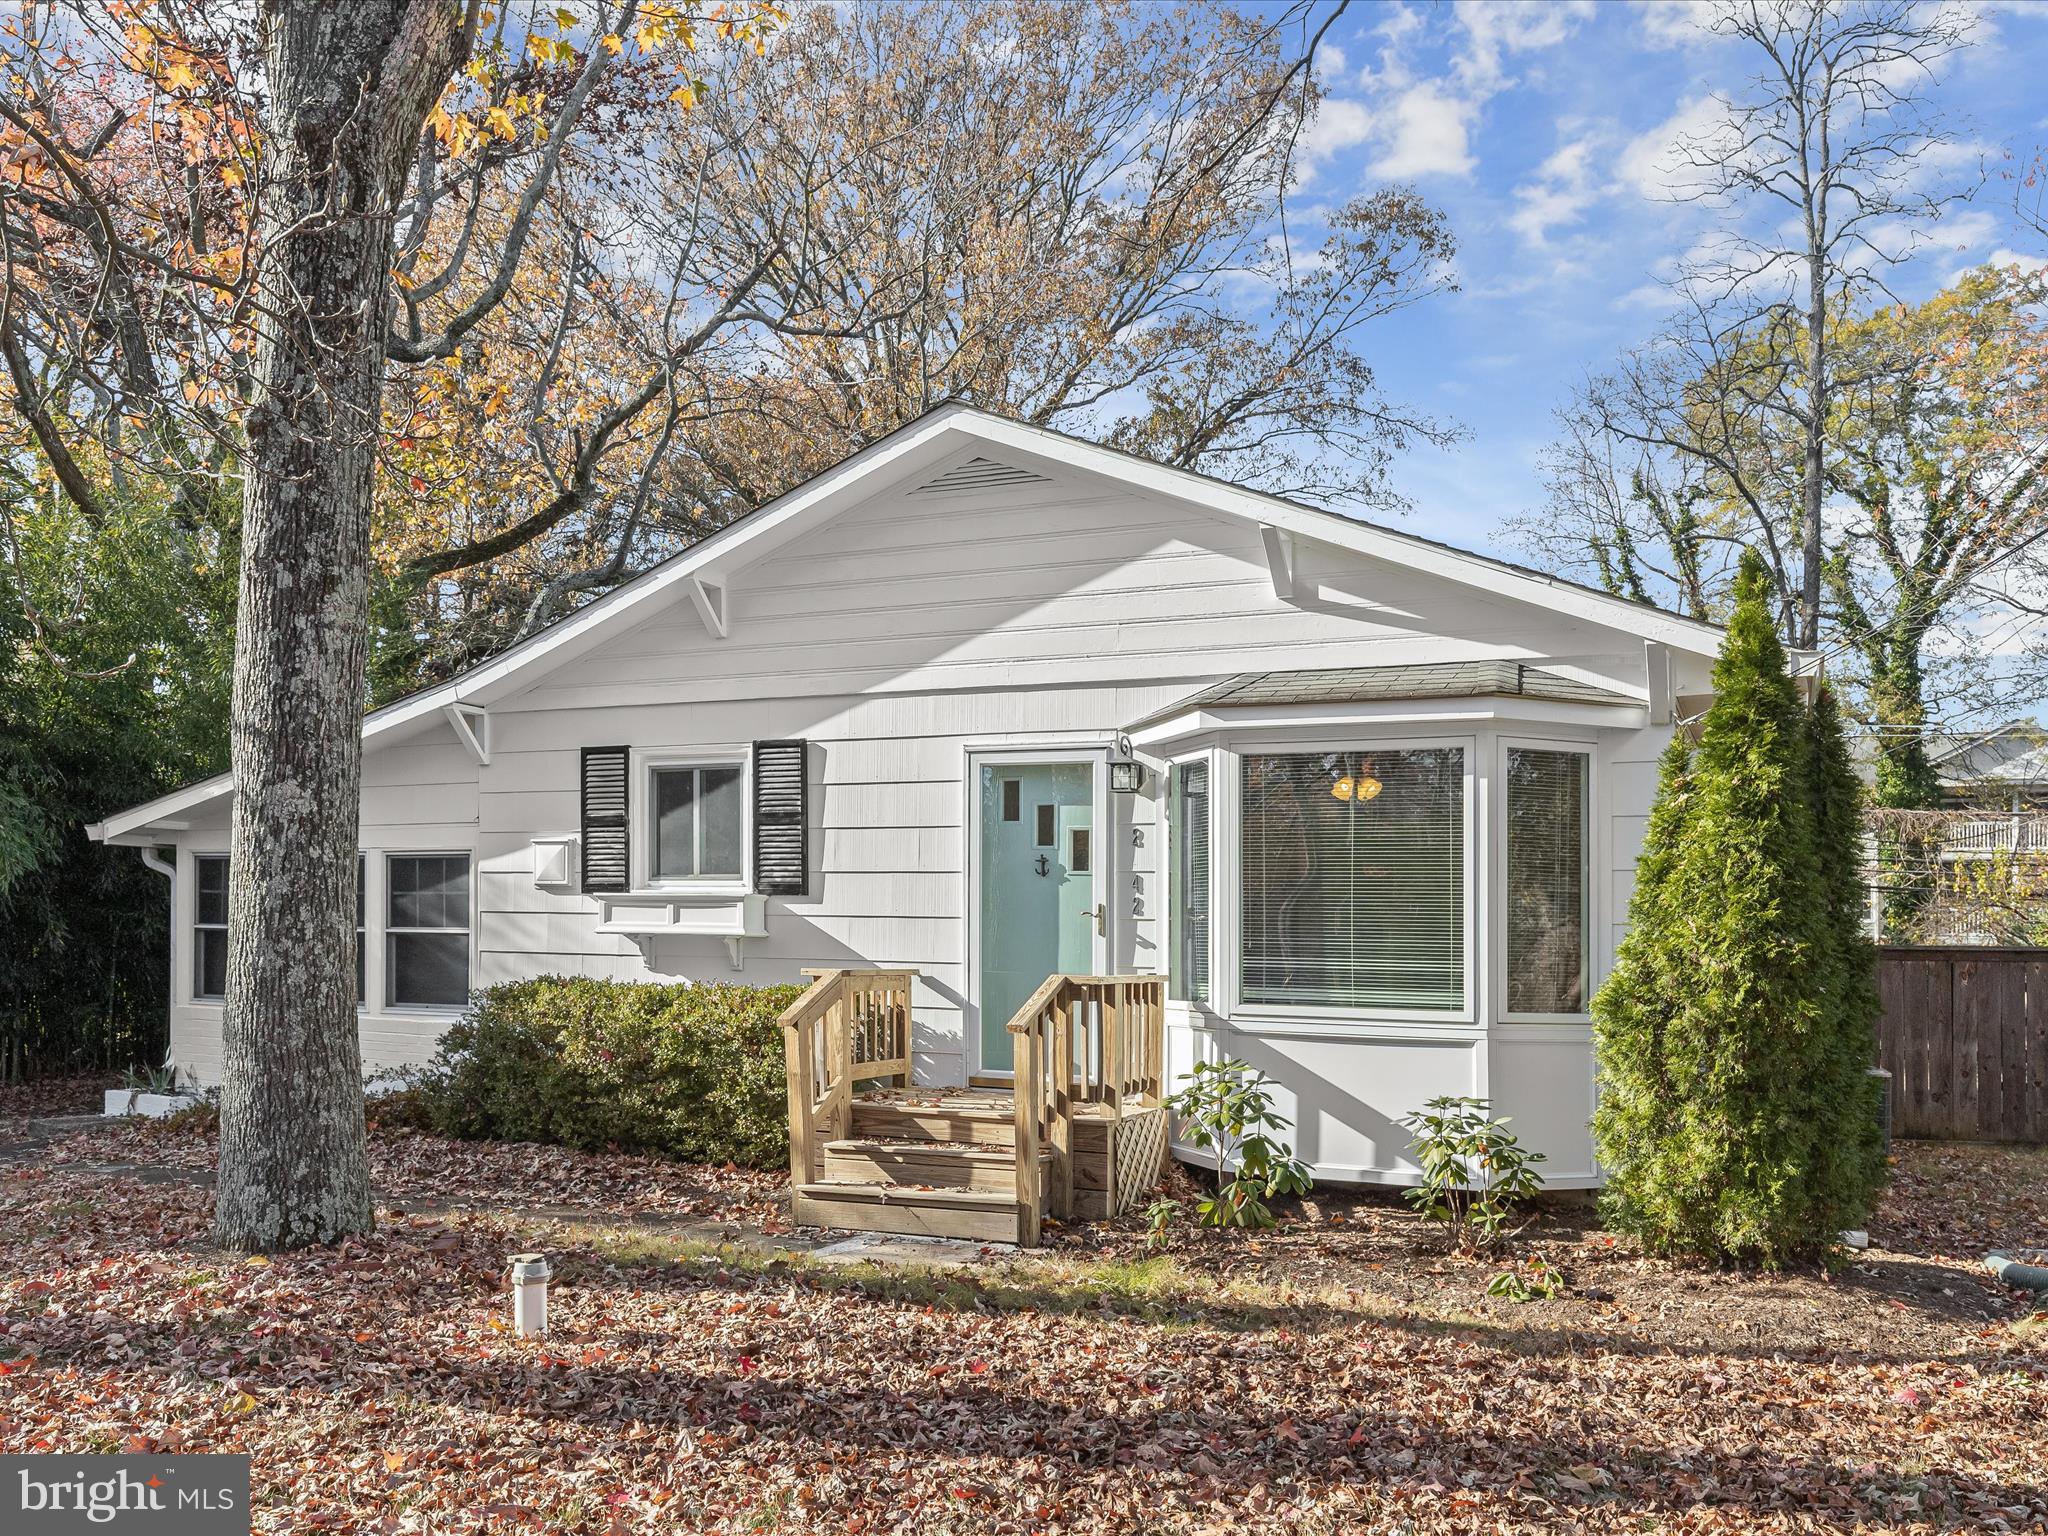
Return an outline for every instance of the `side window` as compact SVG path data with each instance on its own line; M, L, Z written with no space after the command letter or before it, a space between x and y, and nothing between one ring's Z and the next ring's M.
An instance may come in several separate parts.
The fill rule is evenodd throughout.
M469 989L470 917L470 863L468 854L447 855L392 855L387 862L387 994L391 1006L460 1007L467 1002Z
M193 930L193 997L201 999L224 999L227 962L229 859L225 856L201 856L194 859L195 880Z
M359 1007L366 1003L366 950L365 946L366 928L366 894L365 890L366 870L366 857L359 852L357 862L357 886L355 908L356 950L355 958L356 972L356 999Z

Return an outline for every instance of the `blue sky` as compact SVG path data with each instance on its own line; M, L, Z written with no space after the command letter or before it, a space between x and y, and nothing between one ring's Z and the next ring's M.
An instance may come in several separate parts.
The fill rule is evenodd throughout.
M1665 316L1660 276L1710 228L1711 214L1663 200L1673 182L1667 148L1676 132L1710 124L1713 92L1742 93L1752 69L1740 48L1696 27L1707 7L1692 0L1527 0L1355 3L1329 33L1318 70L1328 98L1303 147L1305 181L1295 201L1305 212L1394 180L1410 181L1449 215L1460 242L1459 291L1384 321L1363 345L1392 397L1461 421L1471 435L1451 451L1418 450L1395 467L1395 487L1415 504L1396 524L1492 553L1520 553L1500 532L1504 519L1540 508L1544 496L1536 458L1553 435L1552 413L1585 374L1655 335ZM1929 99L1950 127L1943 173L1974 177L1980 156L1990 179L1972 203L1946 216L1919 257L1891 280L1903 299L1922 298L1963 268L1992 258L2038 261L2048 250L2013 218L2011 172L2048 143L2048 1L1972 7L1977 41L1945 65Z

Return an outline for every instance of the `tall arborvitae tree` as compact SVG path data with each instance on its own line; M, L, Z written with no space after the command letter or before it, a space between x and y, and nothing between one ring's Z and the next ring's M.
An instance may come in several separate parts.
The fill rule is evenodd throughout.
M1665 1042L1672 1001L1686 985L1676 969L1687 962L1682 944L1652 941L1651 935L1671 933L1679 921L1671 911L1680 858L1694 804L1691 745L1684 731L1676 731L1661 760L1658 790L1636 866L1628 933L1618 952L1615 969L1594 998L1595 1036L1602 1082L1592 1125L1601 1161L1610 1175L1605 1197L1608 1223L1626 1231L1642 1230L1650 1218L1636 1191L1657 1182L1679 1094Z
M1807 1182L1809 1229L1824 1235L1863 1225L1885 1178L1882 1139L1870 1069L1876 1059L1875 1030L1881 1007L1876 985L1876 955L1866 928L1867 904L1860 853L1864 788L1852 765L1838 703L1831 689L1821 688L1808 714L1807 766L1824 926L1821 998L1825 1036L1807 1067L1812 1103L1808 1124L1814 1139L1814 1170Z
M1833 1039L1825 981L1838 946L1831 943L1811 800L1808 725L1773 619L1770 581L1761 559L1744 559L1728 634L1714 673L1714 697L1688 765L1675 749L1666 762L1667 785L1682 801L1658 806L1617 969L1594 1002L1595 1033L1605 1076L1595 1132L1608 1175L1607 1218L1657 1250L1775 1260L1834 1241L1835 1226L1815 1223L1834 1204L1817 1196L1819 1118L1831 1129Z

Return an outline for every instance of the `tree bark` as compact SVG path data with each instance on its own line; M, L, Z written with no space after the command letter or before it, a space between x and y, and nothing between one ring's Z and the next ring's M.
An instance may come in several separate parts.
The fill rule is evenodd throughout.
M465 48L471 25L457 8L427 0L356 0L348 6L281 0L262 9L268 92L263 121L257 388L248 423L232 720L233 814L217 1236L229 1246L265 1250L333 1241L371 1226L353 955L372 482L390 295L394 211L424 116Z

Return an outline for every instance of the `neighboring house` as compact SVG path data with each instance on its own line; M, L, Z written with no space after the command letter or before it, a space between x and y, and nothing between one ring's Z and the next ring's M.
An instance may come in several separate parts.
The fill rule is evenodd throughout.
M2048 931L2048 734L2037 721L2015 720L1978 734L1931 733L1926 746L1941 789L1941 809L1921 812L1873 811L1870 818L1878 833L1869 844L1869 884L1873 928L1891 940L1923 945L2035 945Z
M2048 734L2038 722L2018 719L1973 737L1941 737L1929 740L1929 759L1938 777L1945 808L2017 815L2048 813Z
M1595 1085L1586 1005L1613 958L1672 713L1701 707L1719 630L1555 578L960 407L938 409L496 659L366 718L362 825L361 1036L367 1064L420 1062L473 988L536 974L786 982L815 966L914 967L913 1065L918 1082L953 1086L1009 1070L1009 1016L1049 973L1166 973L1168 1078L1199 1056L1238 1056L1275 1078L1299 1148L1322 1179L1406 1182L1414 1175L1398 1119L1436 1094L1488 1095L1566 1187L1598 1182L1587 1126ZM220 1073L230 783L224 776L113 816L91 831L110 843L176 850L171 1031L176 1062L203 1083Z

